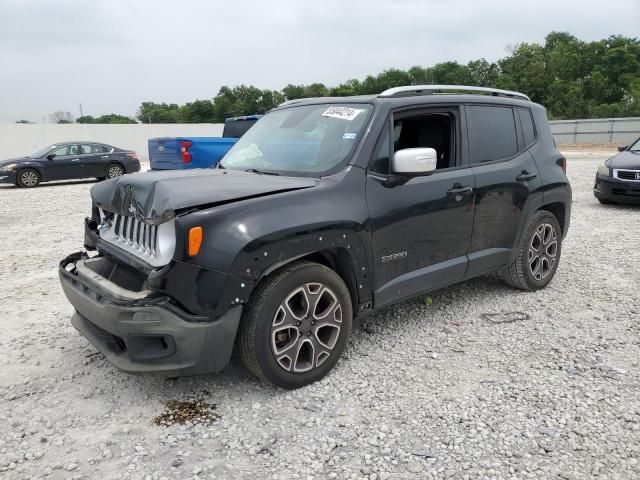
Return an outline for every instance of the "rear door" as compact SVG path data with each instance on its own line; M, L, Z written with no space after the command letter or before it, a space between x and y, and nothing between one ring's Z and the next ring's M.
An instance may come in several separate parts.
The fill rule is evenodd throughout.
M80 155L79 145L73 144L69 144L60 147L52 152L54 156L52 160L47 161L46 168L46 176L48 180L60 180L78 178L82 178L82 167Z
M109 155L111 148L110 148L100 144L81 144L80 149L82 153L81 160L83 168L83 177L105 177L106 167L110 159Z
M533 194L541 188L542 184L535 162L528 149L535 140L535 134L527 128L526 139L521 127L520 108L503 105L466 105L469 160L476 179L475 211L472 240L469 250L469 266L468 277L507 263L518 238L518 234L526 221L526 208ZM531 115L529 109L524 109L526 114Z

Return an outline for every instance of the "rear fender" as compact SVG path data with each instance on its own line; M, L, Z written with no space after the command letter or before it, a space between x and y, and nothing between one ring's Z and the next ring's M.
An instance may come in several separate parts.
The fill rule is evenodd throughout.
M538 191L532 194L525 205L519 227L519 234L513 246L510 262L515 260L519 253L519 248L522 242L527 229L527 224L532 214L539 210L548 210L555 215L555 211L544 206L560 203L564 204L565 218L557 219L562 227L562 233L563 239L566 234L568 229L571 206L571 194L570 187L567 186L562 188L556 188L552 190L542 191Z

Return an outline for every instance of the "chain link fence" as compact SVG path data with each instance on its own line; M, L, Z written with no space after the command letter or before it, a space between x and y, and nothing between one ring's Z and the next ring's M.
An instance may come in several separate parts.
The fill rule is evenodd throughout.
M566 120L550 121L551 131L557 144L611 143L612 144L628 144L640 137L640 117L628 118L593 119L573 120Z

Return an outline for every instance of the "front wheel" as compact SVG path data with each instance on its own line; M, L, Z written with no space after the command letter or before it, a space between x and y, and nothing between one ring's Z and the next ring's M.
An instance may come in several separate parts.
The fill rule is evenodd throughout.
M28 168L22 170L18 172L17 177L17 186L24 188L33 188L38 186L41 180L39 172L34 169Z
M562 236L561 229L558 221L552 213L542 210L534 213L531 217L516 259L504 269L502 273L507 284L519 289L532 291L542 289L551 281L555 274L560 260Z
M352 304L348 289L340 277L332 270L322 265L309 262L300 262L287 267L266 280L254 294L244 316L239 335L240 356L245 366L260 379L288 389L298 388L323 378L334 366L344 350L352 325Z

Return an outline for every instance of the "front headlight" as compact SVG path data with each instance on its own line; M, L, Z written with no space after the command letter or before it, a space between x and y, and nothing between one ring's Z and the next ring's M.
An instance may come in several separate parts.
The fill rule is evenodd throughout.
M604 176L610 176L609 167L605 164L601 164L600 166L599 164L597 171L599 175Z
M0 167L0 171L12 171L16 169L17 164L13 163L14 164L3 165L5 166Z

